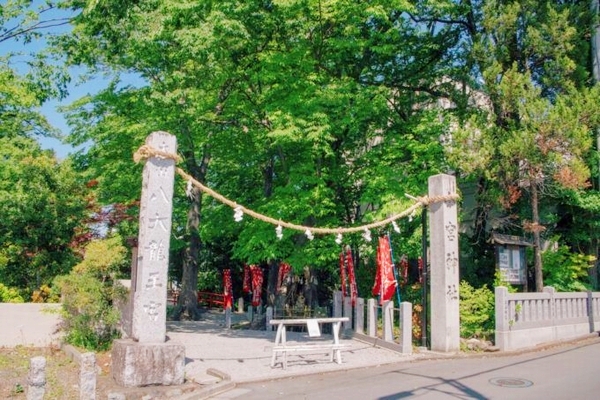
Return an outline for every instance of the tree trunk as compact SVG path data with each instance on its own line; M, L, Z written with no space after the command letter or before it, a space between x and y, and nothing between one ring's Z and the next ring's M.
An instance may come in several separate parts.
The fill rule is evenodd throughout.
M179 319L186 320L198 320L200 313L197 306L198 261L201 244L198 230L200 221L201 199L201 193L196 187L193 190L194 197L190 204L187 217L187 228L189 236L189 246L185 249L182 276L182 287L179 304L181 307Z
M267 289L267 306L274 307L277 294L278 286L277 288L279 268L279 260L268 260ZM267 198L271 197L273 188L274 168L273 158L271 157L263 169L263 176L264 182L263 193L266 199Z
M539 223L539 209L538 190L536 178L531 179L531 190L532 222L532 227L534 242L534 261L535 283L535 292L543 292L543 277L541 251L541 226Z
M197 320L201 316L197 304L198 266L199 255L202 243L199 234L202 204L202 193L198 188L193 187L187 215L187 233L189 245L184 254L182 277L182 286L181 293L178 304L177 319L188 320ZM188 161L187 165L191 175L200 182L204 182L209 158L206 148L199 166L197 165L193 153L185 157Z

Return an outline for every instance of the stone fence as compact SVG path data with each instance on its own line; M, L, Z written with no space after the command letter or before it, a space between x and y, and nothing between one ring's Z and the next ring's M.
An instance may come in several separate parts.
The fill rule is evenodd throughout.
M15 347L20 345L37 347L60 346L61 338L58 330L61 319L59 312L61 308L61 304L51 303L0 303L0 325L2 328L0 331L0 347Z
M496 321L495 344L501 351L507 351L536 346L540 344L577 338L600 330L600 292L590 292L558 293L551 287L545 287L543 293L509 293L506 287L495 287L495 315Z
M334 292L333 311L333 317L348 317L349 321L343 325L345 333L356 339L361 340L405 354L412 354L412 303L402 302L399 308L394 308L394 301L388 301L379 307L375 299L370 299L356 298L356 304L352 306L351 297L343 297L340 291ZM398 315L397 330L395 335L395 315ZM378 329L378 318L381 314L381 329Z

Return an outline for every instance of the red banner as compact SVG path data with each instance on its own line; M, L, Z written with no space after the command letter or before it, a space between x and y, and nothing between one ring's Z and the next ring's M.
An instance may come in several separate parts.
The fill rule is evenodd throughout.
M261 302L262 287L263 281L263 271L259 266L253 265L251 266L252 284L252 306L259 306Z
M402 285L406 285L408 282L408 276L409 266L408 259L406 255L403 255L400 262L400 266L402 279Z
M279 267L277 289L279 290L281 287L287 274L289 274L291 270L291 266L289 264L285 263L280 263Z
M231 273L231 269L225 269L223 272L223 276L224 298L224 309L232 308L233 302L232 284Z
M380 304L381 304L392 299L397 283L394 276L390 245L388 237L379 237L379 245L377 249L377 266L376 279L373 288L373 295L378 295L380 299Z
M341 286L342 298L346 297L346 275L345 271L346 269L345 264L344 253L343 250L340 254L340 270Z
M251 273L250 271L251 267L244 263L243 289L243 293L250 293L251 291Z
M352 307L356 305L356 299L358 298L358 294L356 281L353 261L352 254L351 250L349 248L346 252L346 263L348 272L348 276L350 284L350 293Z

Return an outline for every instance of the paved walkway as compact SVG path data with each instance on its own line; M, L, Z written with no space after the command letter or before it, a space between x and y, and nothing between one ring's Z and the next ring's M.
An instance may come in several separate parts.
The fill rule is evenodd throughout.
M232 320L233 329L226 329L224 312L210 311L204 314L204 320L191 322L167 322L167 334L170 339L184 344L186 349L186 378L198 381L205 379L206 370L215 370L227 374L232 381L239 383L275 379L302 374L311 374L328 371L338 371L342 369L366 367L392 363L410 359L411 356L404 355L355 340L342 338L340 343L348 345L346 349L342 350L342 365L330 361L328 352L288 354L288 367L284 370L280 362L271 368L271 361L275 332L244 329L235 329L236 325L247 320L244 314L234 314ZM310 340L305 333L287 332L287 342L301 342Z
M288 367L284 370L280 362L271 368L272 349L275 337L275 331L266 331L243 329L244 324L248 324L246 314L232 313L232 329L227 329L225 325L225 315L223 311L211 310L204 313L201 321L185 322L167 322L167 335L169 339L181 343L185 346L186 358L185 374L187 383L180 387L114 388L115 395L108 399L162 399L195 400L214 398L227 398L218 395L236 389L236 384L264 381L344 370L366 368L400 362L410 362L418 359L437 358L452 358L460 355L437 354L429 351L405 355L356 340L342 338L341 342L348 347L342 351L342 365L331 362L327 353L302 353L288 355ZM306 341L310 340L305 333L287 332L288 341Z

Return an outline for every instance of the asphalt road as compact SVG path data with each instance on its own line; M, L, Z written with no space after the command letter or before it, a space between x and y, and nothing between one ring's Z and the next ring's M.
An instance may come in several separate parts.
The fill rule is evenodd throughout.
M580 341L517 354L417 360L364 369L343 371L239 385L234 389L216 396L211 399L284 399L288 400L303 399L369 399L386 400L410 398L429 399L506 399L583 400L600 399L600 338L596 337Z

